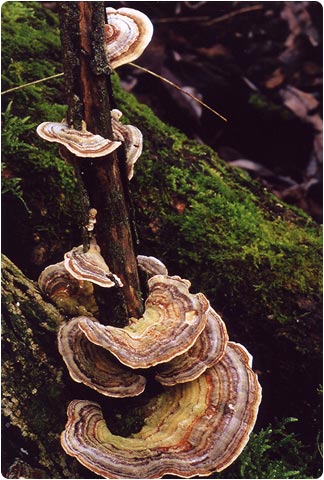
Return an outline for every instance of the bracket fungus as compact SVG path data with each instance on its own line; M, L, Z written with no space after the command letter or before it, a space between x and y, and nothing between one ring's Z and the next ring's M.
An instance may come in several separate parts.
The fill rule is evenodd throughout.
M80 327L90 341L108 350L117 357L120 362L132 368L147 368L160 363L166 362L188 350L194 343L205 327L207 320L207 311L210 303L202 293L192 294L189 291L190 282L179 277L169 277L158 275L148 279L149 294L145 304L145 310L141 319L131 319L131 323L123 328L103 325L86 317L80 317L79 323Z
M118 148L122 142L106 139L99 135L92 134L84 128L80 131L69 127L67 123L43 122L38 126L36 131L40 137L50 142L54 142L62 144L71 152L78 157L93 158L106 156Z
M194 381L167 388L159 395L153 398L144 408L145 424L140 431L127 438L112 434L106 424L100 406L96 403L84 400L74 400L69 404L67 425L61 435L61 442L65 451L76 458L85 466L97 474L107 478L158 478L168 474L186 478L200 475L206 476L215 471L222 471L236 459L246 444L255 422L261 397L261 389L256 375L251 368L251 357L241 345L229 341L225 354L221 360Z
M78 318L74 318L62 325L58 333L58 348L73 380L77 382L82 383L104 395L112 397L131 397L139 395L145 388L146 380L143 376L135 374L134 372L121 364L106 350L90 342L79 328Z
M174 358L168 362L163 364L157 365L155 379L160 383L167 386L171 386L180 383L191 381L197 378L208 368L220 361L224 354L228 340L228 336L226 327L220 316L210 307L207 313L207 321L206 326L203 331L199 336L193 346L186 352L181 355Z
M152 256L137 255L137 259L138 265L141 270L145 272L146 272L149 277L156 275L162 275L166 276L168 275L168 271L165 265L158 259Z
M149 18L144 14L137 10L129 8L121 8L117 10L111 7L106 7L107 23L105 26L106 44L106 54L111 66L113 69L133 61L140 57L151 40L153 33L153 26Z
M79 280L86 280L106 288L117 286L122 287L122 283L117 275L113 274L106 263L100 252L100 248L96 242L94 236L90 241L90 246L87 252L84 252L83 246L76 247L64 254L64 264L67 271L75 278Z
M63 261L47 267L42 271L38 279L38 284L42 293L58 307L60 311L67 315L77 316L84 315L97 315L98 309L94 296L92 283L74 278L66 269Z
M117 109L113 109L111 112L112 127L114 139L122 142L125 146L126 160L127 172L128 180L132 179L134 172L134 165L138 159L142 152L143 144L143 137L141 131L137 127L130 125L125 125L120 122L120 119L122 115L121 111Z

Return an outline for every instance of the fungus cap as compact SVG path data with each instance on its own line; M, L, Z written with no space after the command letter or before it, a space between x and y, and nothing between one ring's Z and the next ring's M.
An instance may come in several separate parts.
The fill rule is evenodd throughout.
M74 318L62 325L58 333L58 348L73 380L77 382L82 383L104 395L112 397L131 397L136 396L143 392L146 384L146 380L143 376L135 374L134 372L121 364L106 350L90 342L79 328L78 322L78 318Z
M71 250L64 255L64 264L67 271L75 278L79 280L86 280L106 288L117 286L121 287L123 286L118 276L111 272L100 252L100 248L93 237L90 242L90 246L87 252L84 252L82 245Z
M168 271L165 265L158 259L152 256L137 255L137 259L138 265L141 270L145 271L148 275L149 276L159 275L163 275L167 276L168 275Z
M192 347L188 351L181 355L176 357L169 362L161 364L156 366L156 372L155 379L163 385L171 386L180 383L191 381L197 378L208 368L220 361L224 354L228 340L228 334L225 324L219 315L210 307L207 313L207 323L204 329Z
M140 57L151 40L153 33L153 26L149 18L144 14L137 10L129 8L121 8L117 10L111 7L106 7L107 23L105 26L106 42L105 48L107 57L113 69L133 61Z
M66 269L63 261L47 267L42 271L38 279L38 284L42 293L57 306L60 311L67 315L96 315L99 311L93 293L93 285L89 282L74 278Z
M40 137L50 142L55 142L64 145L70 152L79 157L86 157L91 158L102 157L111 153L121 145L121 142L117 141L113 141L91 133L86 130L79 131L69 127L67 123L43 122L38 126L36 131Z
M251 368L251 357L242 345L229 342L225 354L221 360L194 381L167 388L144 407L145 424L140 431L127 438L112 434L107 427L100 406L96 403L83 400L73 400L68 407L68 419L65 429L61 435L61 442L66 453L75 457L86 467L97 474L107 478L158 478L168 474L186 478L200 475L205 476L224 469L236 459L248 441L251 432L254 426L261 397L261 389L256 375Z
M163 362L166 362L188 350L192 345L205 327L207 320L207 311L210 303L202 293L192 294L189 291L190 282L179 277L171 277L156 275L148 280L149 294L145 304L145 310L141 319L131 319L131 323L123 329L111 326L105 326L86 317L80 317L79 325L90 341L109 350L122 363L132 368L147 368Z
M142 152L143 144L143 136L141 132L137 127L130 125L124 125L119 121L123 113L116 109L112 109L111 113L112 127L114 139L122 142L125 146L126 161L127 171L128 180L131 180L134 174L134 166Z

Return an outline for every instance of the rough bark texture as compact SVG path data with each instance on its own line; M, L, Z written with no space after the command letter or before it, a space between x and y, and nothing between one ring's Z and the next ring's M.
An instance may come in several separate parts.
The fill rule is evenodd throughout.
M84 180L85 187L88 193L90 205L98 210L96 232L96 236L102 254L112 271L120 277L124 286L122 290L125 298L126 308L123 308L123 300L117 289L106 290L98 300L101 310L101 321L114 323L116 325L126 325L129 315L138 318L142 312L142 304L136 260L134 252L132 235L124 181L119 166L117 153L113 152L110 156L94 159L75 159ZM105 18L103 2L63 2L60 7L62 50L68 108L68 123L79 129L83 119L86 123L88 130L105 138L112 138L109 91L110 81L108 74L110 70L103 47Z
M69 397L68 386L63 379L63 367L56 343L56 329L65 319L54 307L43 300L35 283L27 279L15 265L3 255L2 260L2 332L3 336L2 349L2 403L7 433L6 437L7 449L3 452L2 465L4 476L12 460L24 453L26 462L31 462L31 467L44 469L49 477L74 477L77 473L78 465L65 455L59 446L59 434L65 422L67 399Z

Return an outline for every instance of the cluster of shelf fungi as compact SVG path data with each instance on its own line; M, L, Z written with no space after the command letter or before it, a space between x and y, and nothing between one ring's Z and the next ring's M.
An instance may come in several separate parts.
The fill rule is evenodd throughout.
M160 393L151 398L143 408L144 425L140 431L126 438L112 433L107 426L101 407L98 403L86 400L74 400L68 405L66 426L61 435L61 443L64 450L93 472L107 478L156 478L168 474L187 478L223 470L237 458L246 444L255 423L261 398L261 388L252 367L252 357L242 345L229 341L225 324L202 293L190 293L190 281L169 274L164 264L154 257L138 256L138 267L146 273L148 293L142 318L129 318L129 324L123 328L100 324L93 286L104 288L123 288L122 282L110 269L102 256L95 237L96 209L90 209L87 227L90 240L89 249L79 246L66 253L63 261L45 268L39 278L39 284L44 296L54 302L69 319L60 328L58 334L58 348L73 380L84 384L105 396L118 398L133 397L143 394L147 384L146 373L162 386ZM138 128L122 124L120 110L111 111L113 139L109 140L88 131L85 124L81 130L72 129L67 123L43 122L37 129L38 134L46 140L64 145L76 157L95 158L107 155L123 144L125 148L127 177L131 179L134 173L134 165L142 150L142 134ZM126 8L117 9L107 8L108 23L106 27L107 56L112 69L139 57L152 37L153 28L149 19L137 10Z

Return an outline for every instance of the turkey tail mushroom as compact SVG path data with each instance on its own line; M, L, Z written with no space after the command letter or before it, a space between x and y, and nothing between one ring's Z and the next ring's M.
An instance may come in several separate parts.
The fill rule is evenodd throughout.
M55 304L60 311L66 315L78 316L83 315L90 315L94 316L98 313L98 309L94 295L93 287L92 283L74 278L66 269L63 261L47 267L42 271L38 279L38 284L43 295Z
M75 278L79 280L86 280L103 287L108 288L116 286L121 287L123 286L118 276L111 272L100 252L100 248L96 242L95 238L90 239L90 246L87 252L84 252L83 246L76 247L64 254L64 264L67 271Z
M111 7L106 7L107 23L105 26L106 42L106 54L111 66L113 69L133 61L140 57L147 46L150 42L153 34L153 26L149 18L144 14L137 10L129 8L121 8L117 10Z
M145 272L146 272L149 277L156 275L163 275L167 276L168 275L168 271L165 265L158 259L152 256L137 255L137 259L138 265L141 270Z
M93 158L106 156L118 148L121 144L121 142L107 139L89 132L85 128L79 131L69 127L67 123L43 122L38 126L36 131L40 137L50 142L55 142L63 145L71 152L78 157Z
M229 341L225 354L221 360L194 381L167 388L159 395L152 399L144 409L145 425L140 431L127 438L112 434L107 427L101 408L97 403L84 400L73 400L68 407L68 419L65 429L61 435L61 442L66 453L75 457L85 466L98 475L108 478L159 478L165 475L173 475L186 478L209 475L216 471L222 471L236 459L243 449L254 426L261 398L261 389L256 375L251 368L251 358L245 348L238 344Z
M197 339L193 346L186 352L181 355L176 357L168 362L156 366L156 372L155 379L160 383L167 386L171 386L180 383L191 381L197 378L208 368L219 362L224 355L228 340L228 335L226 327L220 316L210 307L207 313L207 322L204 329Z
M90 342L79 328L78 318L74 318L60 327L58 335L58 348L73 380L80 382L106 396L115 397L131 397L136 396L143 392L146 384L146 380L143 376L135 374L134 372L121 364L106 350Z
M142 152L143 144L143 136L141 132L137 127L130 125L124 125L119 121L123 113L118 110L114 108L111 112L112 127L114 139L122 142L125 146L126 161L127 173L128 180L132 180L134 173L134 166L136 162L140 156Z
M90 341L108 350L117 357L120 362L132 368L147 368L160 363L166 362L188 350L194 343L205 327L207 320L207 311L210 303L202 293L192 294L189 291L190 282L179 277L170 277L158 275L148 279L149 295L145 303L145 310L141 319L131 319L131 323L123 328L114 327L109 325L105 326L86 317L81 317L79 323L81 329Z

